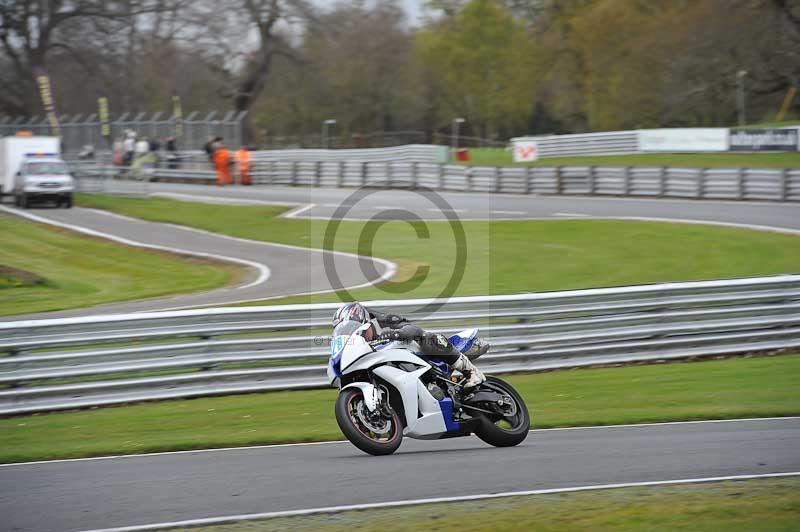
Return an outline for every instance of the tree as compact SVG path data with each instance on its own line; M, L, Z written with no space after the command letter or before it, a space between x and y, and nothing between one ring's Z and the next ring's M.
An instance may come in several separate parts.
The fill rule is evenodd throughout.
M0 47L3 51L5 64L10 68L3 69L4 74L0 75L0 106L10 112L32 116L40 107L35 72L39 69L47 69L51 57L57 51L66 55L79 65L87 64L81 49L76 43L63 38L69 25L94 20L116 21L127 20L142 14L153 13L165 8L165 2L154 0L132 0L118 1L84 0L69 1L61 0L1 0L0 5Z
M668 17L658 1L643 3L630 0L600 0L576 12L571 22L573 34L572 42L577 54L581 57L583 109L589 130L629 129L658 126L660 122L659 88L663 83L663 60L674 53L672 40L661 40L661 30Z
M195 47L201 49L207 64L217 72L221 94L232 103L235 111L249 113L263 92L270 77L273 60L277 57L284 57L296 61L301 61L290 43L305 23L314 22L315 10L308 0L228 0L220 2L202 0L194 2L189 14L194 26L192 38ZM250 118L248 113L247 125L249 130Z
M416 89L411 40L403 11L392 0L382 0L369 4L359 0L350 0L325 12L317 13L313 24L308 27L295 53L304 58L300 65L279 58L273 65L273 72L262 103L258 105L257 119L259 126L279 136L304 134L317 137L320 133L320 125L325 119L337 119L336 135L340 137L370 133L377 130L392 130L416 125L419 103Z
M418 35L418 49L441 92L443 105L437 110L440 124L446 127L454 116L463 116L484 137L510 132L526 121L534 106L533 94L536 86L534 45L525 29L499 2L492 0L472 0L459 11L452 20L445 20Z

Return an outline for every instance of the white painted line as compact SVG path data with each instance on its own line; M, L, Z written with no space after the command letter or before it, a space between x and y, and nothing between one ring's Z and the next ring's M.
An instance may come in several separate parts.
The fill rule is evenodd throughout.
M553 214L553 216L564 217L589 217L592 215L581 213L558 212Z
M262 205L292 207L304 205L301 203L290 201L283 202L220 196L210 196L206 195L166 192L154 192L147 195L153 197L161 197L169 199L173 199L198 202L222 204L251 205Z
M463 213L467 212L467 210L461 209L456 209L448 208L444 209L434 208L430 208L425 210L432 212L442 212Z
M449 503L502 498L605 490L626 488L705 483L728 481L740 481L771 478L783 478L800 476L800 471L790 472L678 479L579 486L561 488L541 489L447 497L415 499L348 505L236 515L160 523L93 530L88 532L143 532L175 528L205 526L283 517L293 517L317 514L339 513L348 511L377 509L434 504Z
M286 447L298 447L350 443L346 440L335 440L331 441L311 442L276 444L255 445L238 447L229 447L202 449L157 452L136 454L99 456L95 457L65 459L45 460L0 464L0 468L5 467L9 467L35 465L46 465L63 463L82 462L101 461L108 460L129 459L188 454L199 454L208 453L266 449Z
M76 225L56 221L20 210L10 208L0 205L0 209L4 212L34 221L59 227L80 233L109 240L130 246L157 250L171 253L202 257L244 265L255 269L258 273L257 279L247 284L236 287L236 289L244 289L263 284L270 278L271 273L268 266L244 259L208 253L185 250L135 241ZM90 209L94 212L107 213L104 211ZM122 215L115 214L116 217L122 217Z
M319 253L331 253L338 255L377 262L386 268L386 272L377 280L360 284L352 287L345 287L348 289L355 289L368 286L382 282L392 277L395 273L397 269L397 265L390 261L375 257L368 257L346 252L325 250L324 249L298 246L264 241L253 240L222 234L187 226L165 222L150 222L157 223L179 229L233 241L262 246L273 247ZM141 222L142 220L98 209L86 209L100 214L109 215L134 222ZM291 296L300 295L307 295L321 293L335 292L337 290L323 290L321 291L291 294ZM291 297L289 296L274 296L274 298ZM272 298L260 298L257 300L268 299ZM313 203L307 207L314 207Z
M531 198L548 201L555 201L562 200L566 201L577 200L598 202L602 201L635 202L681 203L687 205L696 205L701 204L706 205L735 205L743 207L748 205L757 206L775 206L786 207L793 206L792 202L783 202L764 200L703 199L673 197L623 196L605 195L599 194L594 196L566 194L562 195L534 193L526 194L503 192L475 192L448 190L435 190L444 197L473 197L518 199ZM291 191L293 187L283 186L282 190ZM348 189L353 187L342 187L338 189L328 189L328 191L335 190Z
M751 206L774 206L788 207L793 205L789 202L749 200L701 199L685 199L674 197L667 197L661 198L642 196L632 196L624 197L620 196L604 195L589 196L581 195L555 195L551 194L543 195L537 195L531 194L530 197L536 197L543 200L557 200L572 201L572 200L601 202L601 201L630 202L680 203L686 205L734 205L742 207ZM524 195L507 193L494 194L494 195L511 198L529 197ZM454 193L457 194L476 194L473 192Z
M491 213L503 214L512 215L524 215L529 214L525 211L518 211L498 210L492 210Z
M631 424L600 425L572 427L559 427L540 429L534 429L530 432L542 432L563 431L580 430L603 429L629 428L650 427L681 425L706 424L731 423L738 422L788 420L800 420L800 416L785 416L781 417L747 418L704 420L678 421L670 422L635 423Z
M330 253L362 260L369 260L377 263L384 267L385 271L378 279L351 286L343 287L348 290L354 290L373 286L390 279L396 274L398 267L396 263L376 257L368 257L346 252L325 250L318 248L304 247L270 242L251 240L176 224L164 222L147 222L151 223L157 223L179 229L238 242L295 250L299 250L316 253ZM282 295L227 301L222 303L162 308L156 311L182 310L192 308L225 305L231 305L256 301L263 301L288 297L333 293L339 290L327 289ZM99 209L85 208L85 210L104 215L113 217L131 222L141 223L143 220ZM247 285L235 288L238 289L247 288L259 284L258 280ZM44 223L59 224L43 217ZM270 270L266 265L262 265L267 271L267 279L270 275ZM153 312L157 310L148 310L143 312ZM142 243L141 247L150 246ZM10 212L15 213L20 212L15 210ZM314 207L311 203L308 208Z
M299 215L303 213L316 207L316 204L311 203L307 205L301 206L291 210L285 213L280 216L282 218L294 218Z
M800 235L800 229L783 228L776 226L769 226L730 222L721 222L710 220L701 220L673 218L661 218L621 216L568 215L572 218L579 218L585 220L625 220L651 222L679 223L705 225L730 227L795 235ZM529 217L506 217L460 217L457 222L496 222L511 221L515 222L526 221L554 221L554 217L542 216L531 216ZM331 217L317 216L302 216L301 219L310 220L330 221ZM342 221L364 222L375 221L367 218L347 217ZM445 218L431 218L422 220L431 223L451 223Z
M348 443L347 440L335 440L331 441L273 444L244 446L172 451L119 455L112 455L82 458L60 459L10 463L0 464L0 468L34 465L45 465L62 463L121 459L131 459L175 455L254 450L287 447L297 447L336 444ZM680 425L748 422L778 421L789 420L800 420L800 416L784 416L782 417L747 418L708 420L702 420L610 425L600 425L573 427L560 427L541 429L531 429L530 433L548 432L572 430L612 429L667 426Z
M677 223L720 226L782 233L796 235L800 235L800 229L793 229L769 226L731 222L724 222L688 219L672 218L644 217L630 216L614 216L608 217L604 216L592 217L596 219L643 221L656 222Z

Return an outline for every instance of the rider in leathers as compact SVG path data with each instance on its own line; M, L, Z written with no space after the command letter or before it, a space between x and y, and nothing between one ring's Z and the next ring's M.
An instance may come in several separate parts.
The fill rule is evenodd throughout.
M468 388L474 387L485 381L485 377L481 371L475 367L468 357L457 350L445 335L426 331L398 315L383 313L368 309L359 303L348 303L340 307L334 315L333 322L334 328L343 321L354 320L363 323L371 322L373 326L369 332L367 340L377 339L407 341L413 341L418 344L423 355L439 359L461 372L468 378L463 387ZM485 353L489 348L489 344L477 338L469 354L476 357Z

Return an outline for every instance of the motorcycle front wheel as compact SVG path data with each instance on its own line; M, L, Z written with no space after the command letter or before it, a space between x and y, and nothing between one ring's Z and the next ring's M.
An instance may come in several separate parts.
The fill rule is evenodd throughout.
M498 447L508 447L517 445L527 438L530 427L530 420L529 413L523 399L511 385L498 378L489 376L480 388L502 394L510 398L512 404L501 407L497 405L487 403L480 406L497 411L492 414L482 414L481 422L475 430L475 434L486 443Z
M340 429L350 442L361 450L372 455L386 455L394 453L402 442L402 424L398 415L391 409L391 416L380 410L370 413L364 400L362 389L354 388L349 388L342 391L338 396L335 407L335 416Z

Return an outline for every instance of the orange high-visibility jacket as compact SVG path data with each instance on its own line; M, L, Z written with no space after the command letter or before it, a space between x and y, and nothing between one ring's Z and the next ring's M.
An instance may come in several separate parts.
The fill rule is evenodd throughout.
M218 176L218 181L223 184L232 183L232 178L229 171L230 159L231 159L229 150L225 147L217 149L214 153L213 158L217 171Z
M248 149L242 148L237 150L235 154L235 159L238 165L240 171L248 171L251 160L251 155Z

